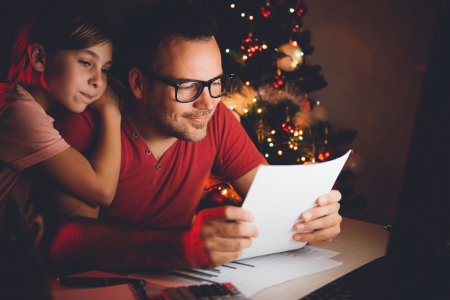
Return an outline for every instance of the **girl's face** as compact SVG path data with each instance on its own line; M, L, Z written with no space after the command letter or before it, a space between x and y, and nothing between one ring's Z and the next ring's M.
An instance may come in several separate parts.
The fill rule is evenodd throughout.
M109 44L103 44L80 50L59 50L48 67L46 66L44 73L44 77L45 85L54 99L61 103L64 107L73 112L79 113L85 110L86 106L101 97L107 86L107 73L111 66L112 60L112 46Z

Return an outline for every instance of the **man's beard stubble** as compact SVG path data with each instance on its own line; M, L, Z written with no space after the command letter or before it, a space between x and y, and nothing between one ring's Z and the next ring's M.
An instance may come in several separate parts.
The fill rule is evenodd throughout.
M204 128L204 135L198 138L192 137L189 133L189 129L183 124L174 122L169 111L162 105L156 101L151 93L151 90L148 91L147 98L146 111L147 115L155 124L161 131L170 136L172 136L178 139L187 141L192 142L198 142L204 139L207 131L207 127L211 117L204 123L198 124L192 122L190 123L195 129L200 130ZM183 113L180 117L189 119L196 118L200 118L211 114L213 110L199 110L193 113ZM179 125L178 127L175 125Z

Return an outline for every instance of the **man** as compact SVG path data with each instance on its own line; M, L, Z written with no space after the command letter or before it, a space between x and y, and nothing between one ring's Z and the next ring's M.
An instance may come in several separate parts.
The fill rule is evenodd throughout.
M66 217L65 222L60 225L52 241L50 250L53 259L58 262L83 263L95 268L108 269L134 269L192 267L211 268L239 258L244 248L250 247L251 239L258 236L257 227L239 222L253 222L252 213L241 208L228 206L203 210L194 217L205 183L210 173L226 179L243 198L247 194L259 164L266 163L233 115L219 100L230 84L230 76L223 71L220 51L215 39L216 31L214 21L207 15L186 4L176 3L153 8L150 13L140 17L126 32L124 58L126 69L127 96L122 122L122 160L120 177L116 195L109 207L94 208L68 195L60 194L55 202L60 214ZM303 221L294 225L297 231L316 230L310 233L296 233L293 239L314 244L330 242L339 232L341 218L338 213L340 196L339 192L333 191L319 198L318 206L302 214ZM56 127L71 145L88 156L94 147L99 129L98 119L90 110L79 115L73 114L56 123Z

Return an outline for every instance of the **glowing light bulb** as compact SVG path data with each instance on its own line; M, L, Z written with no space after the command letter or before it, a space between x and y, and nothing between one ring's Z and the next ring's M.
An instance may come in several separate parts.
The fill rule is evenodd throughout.
M298 45L297 41L293 41L292 44L293 46L297 46Z
M279 48L274 48L275 51L279 50L277 49Z
M241 13L241 17L245 17L245 13Z
M296 131L294 132L294 136L298 136L299 133Z
M257 112L260 113L262 112L262 109L258 109Z
M280 149L278 152L279 155L282 155L282 151Z
M294 147L292 144L288 146L291 148L295 148Z
M233 106L230 105L229 109L232 110L233 110Z
M234 108L238 107L236 106L238 105L233 105Z
M266 153L265 156L266 158L270 155Z
M270 143L269 146L272 147L273 147L273 143Z
M253 98L253 102L256 102L258 100L255 98Z
M227 195L227 189L225 189L220 193L224 196Z
M248 81L245 83L248 87L250 84L250 82Z
M295 10L294 8L290 8L289 10L292 14L293 12L294 14Z
M273 140L270 138L268 138L267 141L270 142Z
M303 140L303 136L300 136L299 139L302 140Z
M306 160L305 157L302 157L301 160L304 161Z
M296 146L294 146L294 150L297 150L299 148Z
M298 64L299 63L295 60L292 60L290 64L292 68L296 68Z
M291 133L294 133L294 130L290 130Z
M228 53L230 52L230 49L226 49L225 52Z
M303 133L302 129L301 131L300 129L299 134L302 135Z
M244 109L244 113L248 113L248 109Z
M275 132L277 131L273 130L272 129L271 134L275 134Z
M253 20L254 17L250 15L249 18L251 20Z
M230 6L231 8L235 8L235 4L231 4Z
M299 53L301 54L299 55L304 56L304 53L302 52Z
M263 49L267 49L267 45L265 44L263 44L262 47Z
M248 58L245 54L243 57L244 61L245 60Z

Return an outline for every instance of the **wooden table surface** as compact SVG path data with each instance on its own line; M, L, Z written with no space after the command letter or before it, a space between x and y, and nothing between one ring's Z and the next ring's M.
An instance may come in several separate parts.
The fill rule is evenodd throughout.
M340 254L330 259L343 262L343 265L320 272L295 279L266 289L252 296L251 299L256 300L292 300L300 298L353 270L379 257L383 256L386 252L389 234L382 226L346 218L343 218L341 225L341 233L331 243L318 247L335 251L340 252Z

